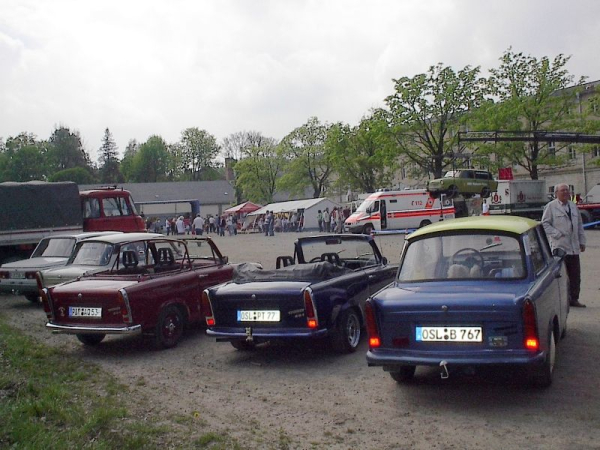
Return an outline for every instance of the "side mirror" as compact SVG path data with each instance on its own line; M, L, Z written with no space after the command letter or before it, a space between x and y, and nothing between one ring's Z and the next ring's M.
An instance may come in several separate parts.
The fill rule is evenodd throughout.
M388 264L388 260L387 257L382 257L382 263L383 265L387 265Z
M566 251L560 248L554 248L552 252L552 255L561 259L565 257L567 255Z

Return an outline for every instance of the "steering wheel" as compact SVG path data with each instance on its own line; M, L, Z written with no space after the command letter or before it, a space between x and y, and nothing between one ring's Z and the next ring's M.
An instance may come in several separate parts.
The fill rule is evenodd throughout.
M451 265L456 263L455 259L458 255L466 252L470 252L474 253L474 256L480 260L480 266L483 270L484 264L484 258L482 254L477 250L473 248L464 248L457 251L452 255L450 263Z

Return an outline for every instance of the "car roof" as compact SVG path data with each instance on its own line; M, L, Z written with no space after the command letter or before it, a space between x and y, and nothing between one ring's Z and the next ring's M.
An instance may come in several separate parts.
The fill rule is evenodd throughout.
M538 221L522 217L502 215L504 216L478 216L447 220L423 227L406 237L407 240L413 239L435 233L446 232L452 232L468 230L493 231L498 231L518 234L522 234L538 225Z
M106 236L100 236L93 238L85 239L86 242L101 242L113 244L119 244L127 242L146 240L161 238L168 239L166 235L155 233L123 233L119 234L110 234Z

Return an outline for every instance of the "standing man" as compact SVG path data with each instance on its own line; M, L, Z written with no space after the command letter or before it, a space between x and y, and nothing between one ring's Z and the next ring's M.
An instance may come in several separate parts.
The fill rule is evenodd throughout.
M199 213L197 215L192 224L194 229L197 236L201 236L203 233L204 224L204 220Z
M585 307L586 305L579 302L580 285L581 281L580 253L585 251L586 240L581 216L576 206L570 199L570 188L565 184L557 184L554 189L555 199L547 204L544 210L542 221L546 234L549 239L552 249L559 248L567 252L564 260L569 279L570 297L569 295L570 305L574 307Z

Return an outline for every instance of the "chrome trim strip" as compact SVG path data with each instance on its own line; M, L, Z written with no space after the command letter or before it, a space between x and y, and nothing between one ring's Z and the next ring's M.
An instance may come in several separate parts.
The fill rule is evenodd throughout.
M94 334L117 334L128 335L141 333L142 329L141 325L137 325L124 327L103 327L93 326L93 327L82 325L59 325L49 322L45 325L49 330L55 333L77 334L81 333Z

